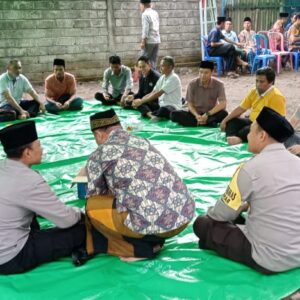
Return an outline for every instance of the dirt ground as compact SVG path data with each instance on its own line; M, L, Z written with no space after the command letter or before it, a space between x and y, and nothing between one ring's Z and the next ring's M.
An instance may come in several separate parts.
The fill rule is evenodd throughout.
M284 71L276 77L275 86L281 91L286 98L287 108L287 116L290 117L300 103L300 72L288 71ZM247 75L243 75L236 79L232 79L224 77L219 78L224 82L228 103L227 109L229 112L240 103L243 98L254 85L255 83L255 76ZM93 95L100 89L99 81L91 81L89 82L78 82L78 90L77 94L86 99L93 99ZM191 79L197 77L198 73L196 68L184 68L175 71L179 74L182 81L183 91L183 95L185 96L187 86ZM36 85L35 88L42 98L44 97L43 85ZM134 92L139 88L136 82L134 86Z

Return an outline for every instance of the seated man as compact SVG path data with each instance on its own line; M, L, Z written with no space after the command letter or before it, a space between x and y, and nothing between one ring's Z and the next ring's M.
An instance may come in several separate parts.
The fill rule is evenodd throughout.
M252 31L252 21L250 17L246 17L244 18L243 27L244 29L240 32L239 37L240 42L244 44L244 50L246 53L246 59L247 59L249 54L251 53L255 53L256 49L256 44L255 37L254 37L256 33L253 29Z
M176 173L173 168L157 149L152 146L148 140L131 135L122 129L119 120L113 109L90 116L91 128L98 147L89 157L86 168L88 180L88 188L87 213L92 226L87 245L88 254L103 252L103 239L98 240L99 236L95 231L106 238L106 246L105 253L125 258L129 260L139 258L154 258L163 246L165 239L174 236L183 230L192 219L194 215L195 203L186 186Z
M46 110L51 113L57 114L59 111L66 110L81 110L83 106L83 99L76 96L76 82L75 78L72 74L65 72L65 61L62 59L54 59L53 64L53 69L54 73L46 78L45 83L45 95L47 103L46 106Z
M7 66L7 72L0 75L0 121L11 121L17 119L26 119L30 117L36 117L40 109L43 113L45 110L45 106L40 100L38 95L28 80L25 76L21 74L22 67L21 62L17 59L12 59ZM23 94L28 93L34 100L22 100Z
M225 62L225 71L228 72L228 75L236 79L237 75L235 73L237 64L243 68L247 68L249 63L244 62L239 56L240 52L236 51L235 46L242 48L243 46L242 44L233 41L227 38L223 35L221 30L224 30L226 18L224 17L218 17L217 22L217 26L211 30L208 36L208 42L207 51L210 56L222 56ZM228 43L226 44L220 40L224 40Z
M104 89L103 93L99 92L95 93L95 99L102 102L103 105L115 105L121 102L123 102L126 97L130 94L133 87L132 73L130 68L121 64L121 57L114 55L109 58L110 67L104 71L102 88ZM112 94L109 93L109 88L110 84L112 88Z
M278 32L284 34L285 30L285 24L287 23L288 19L289 13L288 13L283 12L279 13L279 18L274 24L272 27L271 31L274 32Z
M185 126L194 126L205 125L214 127L224 119L229 114L225 111L226 107L226 97L223 82L213 77L212 74L214 67L214 63L210 61L202 61L200 65L199 77L190 82L187 89L186 99L185 99L188 104L189 111L175 111L171 113L171 120Z
M300 241L299 237L300 223L300 203L299 199L300 189L300 160L286 150L282 142L293 133L293 129L287 120L272 109L265 107L253 123L248 138L249 142L248 150L257 155L245 163L239 166L224 194L216 203L214 207L208 209L207 215L198 217L194 223L194 232L199 238L199 247L216 251L220 255L224 257L246 265L265 274L270 274L300 267ZM249 206L250 210L246 220L239 214L248 208Z
M295 133L284 142L285 147L293 154L294 154L300 157L300 105L292 117L290 121L291 124L295 130Z
M78 222L82 219L80 208L69 207L62 203L38 173L31 169L32 165L41 164L42 150L33 120L6 127L0 131L0 140L8 159L0 162L0 244L0 274L9 274L22 273L44 263L69 255L77 248L82 247L85 243L85 225ZM56 228L45 230L40 230L36 218L36 214L45 217L57 225L60 229Z
M133 102L132 107L137 108L142 105L146 104L153 103L158 97L159 101L159 106L157 109L152 105L154 108L153 112L149 111L145 114L153 121L158 121L163 118L170 119L170 114L177 109L182 108L182 93L181 82L179 76L174 72L175 64L174 60L171 56L166 56L160 61L160 66L162 75L157 82L152 92L146 95L142 99Z
M239 40L236 33L232 29L232 20L229 16L227 19L226 17L225 26L223 30L222 29L222 34L228 39L236 43L239 43ZM245 49L240 47L235 46L235 51L237 52L238 56L240 56L243 61L247 61L247 53ZM242 71L246 71L245 66L244 66ZM229 44L226 41L223 40L221 41L225 43Z
M289 51L299 52L300 50L300 14L295 15L295 19L294 23L291 27L289 31L289 37L288 35L289 41Z
M152 101L139 105L138 104L144 96L152 92L153 89L161 75L157 72L151 68L150 60L145 56L141 56L138 60L138 67L142 74L139 80L139 89L137 94L127 96L121 104L121 105L125 107L130 107L134 106L140 111L143 117L149 116L151 112L159 109L158 101L158 97Z
M282 12L279 14L279 18L274 24L270 31L273 32L277 32L283 34L284 38L284 49L287 50L288 48L288 39L285 33L285 26L287 22L289 14L289 13ZM281 49L280 40L279 38L276 42L276 48L280 51ZM283 64L285 64L287 60L288 56L286 56L283 60Z
M235 108L221 123L221 130L226 132L227 142L232 145L238 144L243 142L247 142L247 136L249 132L251 123L255 121L262 109L262 108L266 106L276 111L285 117L286 109L285 98L278 89L274 87L275 77L275 73L273 69L267 67L256 70L256 87L251 89L251 90L238 107ZM239 117L249 109L251 109L249 118L241 118Z

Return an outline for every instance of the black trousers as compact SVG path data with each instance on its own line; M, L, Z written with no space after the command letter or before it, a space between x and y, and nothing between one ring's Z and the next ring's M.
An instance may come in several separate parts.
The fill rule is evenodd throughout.
M121 94L118 96L114 98L113 97L111 94L107 94L109 95L109 100L106 100L103 95L104 94L100 92L96 92L98 93L95 93L95 99L101 102L102 102L103 105L116 105L119 101L120 103L121 97L122 99L122 94Z
M160 106L159 108L158 100L154 100L156 101L149 102L142 105L137 108L140 112L143 117L146 117L149 112L153 112L159 110Z
M8 104L7 104L0 108L0 121L12 121L16 119L20 114L12 105ZM40 109L40 104L34 100L21 100L19 104L21 108L29 113L30 117L35 117L37 116Z
M158 100L156 100L140 105L137 109L141 114L143 117L147 117L147 114L150 112L157 111L159 108ZM133 109L132 106L132 102L128 103L127 102L124 108L125 109Z
M213 47L208 49L208 52L210 56L222 56L225 62L225 70L228 71L235 71L236 65L236 64L235 60L238 55L236 51L235 52L235 47L231 44L225 44L217 47Z
M37 229L36 226L30 226L35 228L31 230L28 240L25 245L18 255L8 262L0 266L0 274L13 274L22 273L32 269L42 264L56 260L62 257L70 256L73 251L82 247L85 247L86 237L86 233L85 224L79 223L72 227L65 229L51 228L53 229L43 230Z
M247 142L247 136L250 131L250 127L252 123L250 120L251 119L243 118L235 118L227 122L225 130L226 136L236 136L242 139L243 142Z
M214 220L207 216L200 216L194 221L193 228L195 233L199 239L199 248L203 249L207 249L216 251L221 256L246 265L264 274L273 274L274 272L266 269L259 265L253 260L251 252L251 244L241 230L234 223L228 222L219 222Z
M190 112L186 111L175 111L171 113L171 120L183 126L194 127L198 126L198 122L194 115ZM223 110L221 110L213 115L209 116L205 125L211 127L215 127L228 115L227 111Z
M152 112L153 116L155 116L161 118L170 119L171 113L175 111L176 109L175 107L168 105L167 106L159 107L159 109Z

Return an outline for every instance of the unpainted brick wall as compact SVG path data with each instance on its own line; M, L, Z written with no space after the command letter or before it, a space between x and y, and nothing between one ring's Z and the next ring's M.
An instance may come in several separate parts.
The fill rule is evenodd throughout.
M78 79L85 80L99 78L108 64L108 57L115 53L121 56L123 63L133 66L139 54L140 49L141 23L141 14L139 10L139 0L127 0L123 1L117 0L50 0L46 1L34 0L0 0L0 68L1 72L5 71L7 61L14 56L22 60L23 72L30 80L37 82L43 82L47 75L51 73L53 59L57 57L66 59L67 70L76 75ZM158 56L170 55L174 56L177 63L200 61L199 28L199 1L193 0L170 0L168 1L153 1L153 5L160 15L161 33L162 42Z

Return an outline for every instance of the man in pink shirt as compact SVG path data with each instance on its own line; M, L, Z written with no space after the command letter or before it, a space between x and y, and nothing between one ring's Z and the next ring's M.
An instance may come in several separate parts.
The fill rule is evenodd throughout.
M79 97L76 97L76 82L75 78L72 74L65 72L65 61L62 59L54 59L53 66L53 73L46 78L45 83L45 95L47 103L45 107L48 112L56 114L62 110L81 110L83 106L83 99Z

